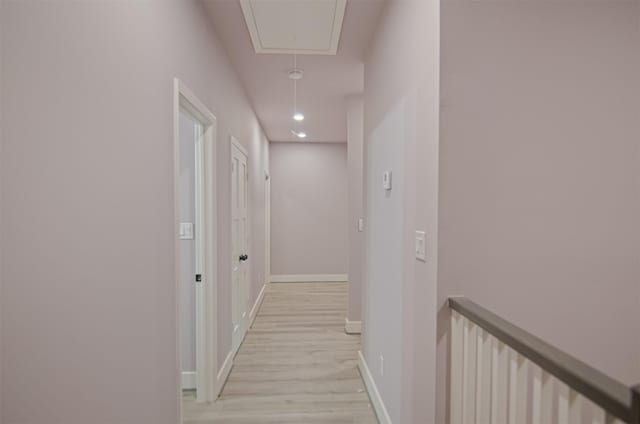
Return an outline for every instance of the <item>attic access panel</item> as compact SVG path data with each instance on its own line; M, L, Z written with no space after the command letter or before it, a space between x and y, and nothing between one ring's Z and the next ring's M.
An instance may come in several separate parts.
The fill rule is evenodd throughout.
M240 0L242 9L255 51L260 54L302 54L335 55L338 49L347 0Z

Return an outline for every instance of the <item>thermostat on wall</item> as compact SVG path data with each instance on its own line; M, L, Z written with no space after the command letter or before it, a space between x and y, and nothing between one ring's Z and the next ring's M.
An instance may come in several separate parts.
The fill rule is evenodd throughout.
M392 172L390 171L385 171L383 174L383 189L387 190L391 190L392 188Z

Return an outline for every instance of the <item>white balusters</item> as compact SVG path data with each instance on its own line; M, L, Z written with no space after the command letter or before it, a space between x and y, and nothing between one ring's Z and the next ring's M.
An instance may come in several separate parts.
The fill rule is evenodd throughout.
M615 420L611 417L607 417L607 413L601 408L592 404L592 409L591 413L592 417L592 424L613 424Z
M576 392L563 383L559 383L558 400L558 424L582 424L582 397Z
M464 335L463 354L464 358L463 371L463 380L464 384L463 391L462 414L463 424L475 424L476 373L477 331L477 326L468 320L464 320Z
M472 322L458 312L452 311L451 328L451 369L450 424L624 424L622 422L545 370L502 342L486 330Z
M477 335L477 374L476 383L477 387L476 392L476 422L489 424L491 413L491 389L492 367L492 337L486 331L479 329Z
M541 424L552 424L553 420L553 410L554 394L554 390L556 379L550 374L543 370L542 375L542 391L541 414Z
M532 370L532 424L552 424L553 400L553 377L536 365L533 365Z
M464 341L463 334L464 323L465 319L457 311L452 311L452 326L450 335L451 339L451 349L450 364L451 368L450 377L451 392L450 407L450 424L462 424L462 403L463 381L463 363L464 359L463 352L463 345Z
M569 424L581 424L582 420L582 396L574 390L570 390L569 397Z
M528 420L528 400L529 378L528 372L529 370L529 362L523 355L517 354L517 384L516 409L516 419L515 423L520 424L527 424Z
M534 366L532 370L532 424L542 424L542 390L543 392L542 370L539 366Z
M585 402L590 405L592 421L590 422L593 424L624 424L624 422L618 419L612 415L608 413L600 407L592 403L593 402Z
M524 357L515 351L510 350L509 367L509 409L508 422L511 424L526 424L527 416L528 365Z
M620 420L609 414L607 414L606 417L606 424L624 424L624 422Z
M559 383L558 394L558 415L557 420L558 424L569 424L569 387L563 383Z
M491 395L491 424L507 424L507 417L509 369L509 365L508 360L509 350L502 342L495 338L491 337L492 341L492 372Z

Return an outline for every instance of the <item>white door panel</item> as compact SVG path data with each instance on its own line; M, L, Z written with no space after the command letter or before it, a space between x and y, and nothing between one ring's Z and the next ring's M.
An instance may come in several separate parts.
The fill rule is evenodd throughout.
M235 349L241 343L247 328L249 309L249 268L248 263L249 259L248 197L248 180L247 155L233 142L232 147L232 272L233 343Z

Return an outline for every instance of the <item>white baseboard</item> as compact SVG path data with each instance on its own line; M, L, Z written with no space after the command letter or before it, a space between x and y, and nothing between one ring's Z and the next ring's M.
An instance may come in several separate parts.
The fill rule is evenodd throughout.
M264 284L257 298L251 311L250 312L248 329L252 327L263 300L264 298L266 288L266 284Z
M271 275L271 282L278 283L285 283L308 282L348 282L348 274L302 274L296 275L290 274L288 275Z
M375 383L368 367L365 359L363 356L361 351L358 351L358 366L372 405L380 424L392 424L391 420Z
M196 372L194 371L183 371L181 374L181 379L182 389L185 390L192 390L196 389Z
M233 364L234 352L230 351L227 356L222 366L217 375L216 390L215 396L216 400L219 397L232 369Z
M237 349L232 349L228 354L217 376L217 390L216 397L220 397L219 396L228 378L233 366L233 361L241 344L241 342ZM263 301L266 288L266 283L262 288L250 312L248 328L252 326L258 311ZM246 331L244 336L246 337Z
M360 321L351 321L347 318L345 318L345 332L348 334L361 334L362 328L362 322Z

